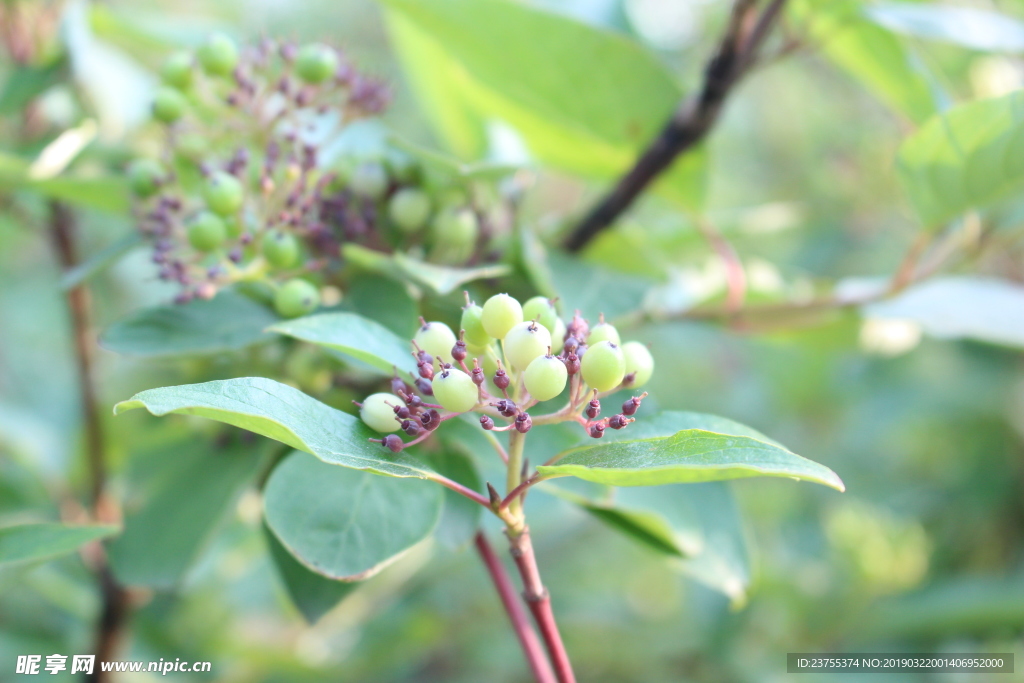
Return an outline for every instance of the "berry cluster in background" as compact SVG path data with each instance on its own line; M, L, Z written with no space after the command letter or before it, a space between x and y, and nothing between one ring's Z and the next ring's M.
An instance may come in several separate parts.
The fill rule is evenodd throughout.
M394 452L424 440L444 421L470 411L481 412L480 425L487 431L515 431L525 435L534 425L575 421L593 438L601 438L606 429L622 429L630 424L646 393L626 399L617 414L603 417L600 399L618 390L641 387L653 376L654 361L647 347L637 341L622 343L617 329L602 318L593 327L577 312L568 324L559 317L554 301L538 295L523 304L507 294L492 295L482 306L470 301L467 293L458 338L447 324L422 320L411 343L419 374L408 381L396 375L392 380L391 393L374 393L359 404L360 416L369 427L386 436L376 440ZM532 416L528 411L537 404L560 397L568 388L565 407L544 415ZM406 442L396 434L403 430L413 440Z
M320 44L300 46L267 40L240 49L228 36L216 34L195 52L183 51L169 56L161 69L162 84L152 103L153 118L165 128L161 153L134 161L129 170L140 231L151 241L159 278L182 286L175 302L212 298L221 287L246 282L284 317L304 316L319 307L321 284L343 284L344 248L348 243L385 253L400 251L443 265L470 265L495 258L494 238L510 230L510 201L493 180L466 179L431 171L419 157L391 141L372 152L355 152L338 142L351 123L383 113L390 98L386 85L357 71L339 50Z

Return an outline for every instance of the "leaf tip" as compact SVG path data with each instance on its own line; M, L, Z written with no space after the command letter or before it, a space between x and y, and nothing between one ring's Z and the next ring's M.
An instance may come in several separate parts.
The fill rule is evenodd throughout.
M113 413L115 416L132 409L144 407L144 403L135 397L115 404L113 408Z

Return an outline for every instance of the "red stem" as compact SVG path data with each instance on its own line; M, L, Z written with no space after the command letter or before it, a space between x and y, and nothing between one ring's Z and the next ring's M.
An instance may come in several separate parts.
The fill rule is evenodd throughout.
M528 663L538 683L555 683L556 679L545 656L540 643L519 600L512 583L499 560L482 532L477 532L475 539L475 545L487 570L490 575L526 657Z
M559 683L575 683L575 676L553 615L548 591L543 585L537 565L528 527L524 526L521 532L513 536L512 530L506 530L510 543L510 550L519 571L524 587L523 597L534 617L546 646Z
M491 508L490 499L453 480L438 474L435 474L428 478L490 509Z

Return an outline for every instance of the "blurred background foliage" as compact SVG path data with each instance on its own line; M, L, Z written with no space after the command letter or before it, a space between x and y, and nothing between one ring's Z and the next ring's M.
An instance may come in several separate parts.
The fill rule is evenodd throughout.
M847 493L769 479L734 482L735 509L702 486L671 488L693 508L705 561L682 565L617 533L563 495L532 494L532 525L540 561L580 681L759 681L782 679L785 652L879 649L910 651L1015 651L1020 659L1024 611L1024 263L1019 182L971 168L988 190L1010 184L985 211L952 221L942 238L956 253L929 291L863 307L799 308L826 292L860 292L896 271L905 255L935 212L915 213L897 159L901 142L938 110L1016 91L1024 84L1024 6L1014 0L954 4L799 0L790 6L776 47L794 44L743 83L704 149L680 162L639 206L574 260L555 251L558 236L629 162L683 94L694 87L728 15L728 3L710 0L538 0L522 22L508 20L509 2L317 1L4 2L0 22L8 49L0 66L0 510L3 522L83 520L83 436L62 273L47 233L48 201L67 201L79 215L82 256L119 255L107 269L71 273L88 279L98 329L173 296L133 241L129 199L120 173L129 159L152 148L159 131L147 116L161 58L220 29L243 41L264 35L340 45L366 69L393 82L396 98L384 121L406 139L464 158L524 164L531 170L522 217L534 228L515 249L526 257L511 286L525 293L536 287L593 316L601 309L650 345L659 367L650 390L659 407L710 412L745 422L841 474ZM98 352L98 383L115 495L143 527L112 542L111 558L122 581L141 586L124 659L176 658L213 661L212 681L523 681L528 676L499 605L474 554L426 542L374 579L304 608L325 616L310 626L289 600L266 547L259 496L250 486L270 448L205 423L110 417L109 406L143 388L246 375L287 379L339 408L356 395L331 383L339 361L297 344L279 343L192 358L151 358ZM9 676L17 653L89 651L99 599L82 559L69 555L48 564L6 568L0 582L0 679ZM714 224L740 254L748 281L747 304L783 303L787 312L741 319L689 314L724 301L725 270L700 227ZM62 163L39 154L61 134L84 150ZM422 311L452 318L461 294L420 301ZM600 54L583 25L614 34L615 55ZM995 119L970 119L963 124L982 135ZM571 97L572 78L586 81L588 97Z

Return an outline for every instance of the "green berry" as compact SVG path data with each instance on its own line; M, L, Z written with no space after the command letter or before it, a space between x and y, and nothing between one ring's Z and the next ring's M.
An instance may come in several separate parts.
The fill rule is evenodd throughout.
M191 54L185 51L181 51L173 54L166 59L161 67L160 75L163 81L169 85L182 90L189 88L192 82L193 72L193 58Z
M602 341L589 346L581 361L581 373L583 378L590 387L601 392L609 391L615 388L621 383L625 373L625 361L623 352L621 347L608 341Z
M414 340L420 349L424 350L433 358L439 357L448 363L453 362L451 351L457 340L455 335L449 326L441 322L426 322L420 326L415 335Z
M412 188L403 188L394 194L388 204L388 215L397 228L405 233L413 233L424 227L430 215L431 205L429 195L420 189Z
M203 191L203 197L209 209L222 216L228 216L236 213L241 208L244 198L244 190L241 182L235 177L228 173L219 171L212 174L206 181Z
M183 94L176 89L164 86L158 89L152 104L152 112L154 117L161 122L170 124L181 118L184 114L187 108L187 101Z
M469 375L459 369L449 368L435 375L432 385L434 396L438 404L450 412L459 413L470 411L475 407L478 401L479 391Z
M557 397L566 386L568 375L565 364L555 356L545 355L536 358L530 363L524 374L524 380L526 388L534 399L541 401L546 401Z
M199 48L198 54L199 62L206 73L213 76L227 76L231 74L239 59L238 49L233 40L221 33L212 34L205 44Z
M482 316L481 320L486 333L491 337L497 339L503 339L510 329L523 321L523 312L520 303L514 298L507 294L498 294L489 298L482 307Z
M551 346L551 337L549 331L543 325L530 321L524 321L512 327L503 339L503 350L507 361L517 370L525 370L533 360L548 353Z
M474 303L466 306L463 310L461 321L461 329L465 331L465 340L469 346L486 347L492 340L483 327L482 321L483 309Z
M185 133L179 136L175 136L173 143L176 156L181 159L197 164L202 161L204 157L208 152L209 146L207 139L202 135L198 133Z
M431 225L434 240L447 248L456 247L471 246L476 243L479 232L479 225L476 215L469 208L447 208L437 215Z
M371 161L362 163L353 171L350 183L351 190L358 195L375 200L381 199L386 192L389 184L389 180L387 172L383 165L378 162Z
M590 346L602 341L608 341L616 345L620 345L621 341L620 336L616 328L610 324L605 322L602 317L601 321L591 329L586 343Z
M262 245L263 255L271 265L280 268L287 268L294 265L298 261L299 255L299 244L294 235L280 231L275 231L265 236Z
M642 343L635 341L630 341L622 345L625 362L625 375L634 374L634 379L630 386L638 387L647 383L653 375L654 365L654 360L648 348Z
M166 175L165 169L159 162L149 159L138 159L131 164L128 170L129 181L132 191L138 196L144 198L151 196L157 192Z
M389 393L375 393L365 398L360 409L360 417L364 423L379 433L391 433L399 430L399 422L395 419L395 415L392 405L402 405L401 399Z
M295 66L298 76L307 83L318 84L323 82L330 78L336 73L338 65L338 57L336 51L329 47L321 44L312 44L302 47L297 56Z
M240 237L243 231L243 227L242 223L237 216L229 216L223 218L224 223L227 231L227 235L229 239L234 239Z
M312 313L320 305L320 297L318 289L308 281L296 278L288 281L277 290L274 299L275 310L283 317L292 318Z
M227 229L222 219L213 213L206 211L199 214L188 227L188 241L196 250L207 252L222 246L227 237Z
M524 320L537 320L549 330L553 331L556 327L558 318L557 312L551 300L543 296L535 296L523 304L523 312Z

